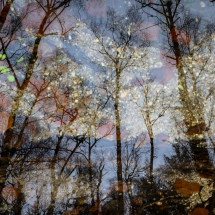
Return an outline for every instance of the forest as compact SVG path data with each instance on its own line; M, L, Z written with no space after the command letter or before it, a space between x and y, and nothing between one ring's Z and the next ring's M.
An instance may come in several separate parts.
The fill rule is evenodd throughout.
M211 215L215 214L215 63L214 57L215 51L215 1L210 0L43 0L0 0L0 215Z

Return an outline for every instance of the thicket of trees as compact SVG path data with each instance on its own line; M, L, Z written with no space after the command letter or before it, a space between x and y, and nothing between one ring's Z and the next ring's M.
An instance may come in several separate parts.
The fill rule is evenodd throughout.
M132 2L121 2L121 10L117 5L100 0L77 1L73 0L3 0L0 4L0 128L1 135L0 168L0 214L69 214L90 215L127 214L131 215L150 214L176 214L215 214L214 169L214 91L214 34L215 28L213 20L208 20L188 8L183 0L136 0ZM159 147L165 146L169 149L172 148L161 157Z

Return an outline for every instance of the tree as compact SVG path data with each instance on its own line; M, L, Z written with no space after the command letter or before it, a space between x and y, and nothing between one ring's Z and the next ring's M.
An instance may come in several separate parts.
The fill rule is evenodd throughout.
M11 5L13 4L14 0L3 0L1 3L1 8L0 6L1 11L0 16L0 31L1 31L6 20L10 10Z
M178 82L179 100L182 107L179 107L181 114L182 112L187 129L188 138L191 138L190 143L193 148L194 156L196 160L202 159L198 152L196 146L198 143L203 141L202 137L198 137L194 138L195 134L200 136L206 128L204 120L204 113L203 109L205 100L207 100L210 93L202 95L198 92L199 85L197 84L199 79L205 68L206 61L208 65L211 56L209 55L211 48L212 25L209 23L204 26L205 32L198 35L198 28L200 31L201 21L200 17L195 19L193 15L189 13L184 15L182 1L179 0L173 3L172 1L160 1L156 3L144 1L138 1L143 8L148 7L158 15L158 22L161 23L161 27L166 30L167 34L165 33L167 39L166 42L166 50L164 55L168 62L173 64L176 66L178 73ZM195 74L193 66L190 66L193 61L199 60L199 56L204 57L205 64L198 65L195 69L199 71L198 75ZM210 165L209 156L206 148L200 153L207 157L208 165ZM161 17L159 15L164 14L165 18L163 22ZM184 18L183 20L179 18L183 14ZM187 70L190 74L186 73ZM205 53L202 53L204 49ZM188 90L192 88L192 90Z
M147 166L142 157L148 153L148 151L141 147L146 137L143 137L141 134L139 137L131 139L130 141L126 141L124 144L123 149L123 155L122 159L123 167L123 180L125 184L124 189L126 192L128 196L129 201L124 201L127 202L128 212L133 215L142 213L141 208L138 206L142 205L142 199L138 196L136 191L134 188L137 180L145 175L147 171Z
M127 19L122 16L117 15L116 11L110 10L107 13L107 20L100 20L99 22L91 21L89 25L89 28L92 32L95 39L95 45L90 47L90 49L98 53L101 57L105 59L105 63L102 64L107 71L113 72L114 84L115 85L111 84L108 90L113 93L113 102L115 119L116 131L117 165L118 194L118 214L123 214L124 209L123 194L122 181L123 183L122 172L122 144L121 129L120 106L120 93L122 88L121 79L123 72L130 68L141 67L144 63L138 55L138 50L140 52L143 59L146 54L146 48L148 44L146 41L140 41L138 37L135 33L134 23L141 20L141 16L137 13L133 13L129 10L126 15Z
M142 8L151 8L146 13L155 19L163 31L163 35L165 35L165 49L164 56L168 64L171 64L176 66L178 74L178 83L179 101L181 106L176 107L176 112L182 114L184 125L184 138L188 141L195 166L195 169L200 176L209 171L209 174L213 174L210 169L212 164L207 146L205 133L209 129L206 124L207 118L206 120L207 105L208 99L213 91L213 87L209 79L204 80L204 82L201 82L201 76L210 73L210 68L212 64L213 30L214 28L212 23L203 21L201 17L188 11L186 13L182 1L165 1L161 0L156 2L150 1L141 1L137 0ZM207 85L207 90L206 90L201 87ZM196 65L195 62L199 62Z
M156 86L157 88L156 93L154 90L155 83L152 82L156 81L146 75L141 77L140 77L135 80L140 88L140 92L136 91L134 93L132 92L133 101L139 108L145 124L150 141L149 141L151 146L150 155L150 166L149 175L151 184L152 186L154 182L153 179L153 170L154 156L155 158L154 151L154 133L153 128L156 123L160 118L164 116L168 110L173 105L170 99L173 96L165 90L163 86L162 87ZM138 97L140 98L142 99L138 99Z
M43 38L54 35L51 31L53 26L51 24L55 22L56 19L62 31L61 33L64 34L74 28L74 26L65 26L60 17L68 6L69 6L71 1L67 0L61 2L55 1L50 4L45 1L37 1L37 3L31 3L26 6L26 10L23 10L23 17L21 17L23 24L27 22L31 26L32 25L31 20L33 18L29 18L29 9L38 10L42 11L42 15L40 18L39 23L34 30L34 39L32 42L33 44L31 53L27 54L28 58L24 62L24 57L27 52L23 53L23 48L17 50L17 55L13 56L10 56L8 48L10 43L15 39L11 36L6 38L5 40L1 39L2 50L3 54L2 60L6 62L7 66L6 70L10 69L14 75L7 80L11 81L15 81L16 85L16 95L13 103L11 108L12 124L10 128L8 128L4 135L3 144L1 148L1 156L0 160L1 168L1 180L0 191L2 190L6 181L6 174L7 168L17 148L20 147L25 128L33 109L37 101L37 97L30 105L32 105L25 118L20 124L17 120L20 116L20 108L22 108L23 100L25 97L25 93L29 85L31 79L34 73L34 68L38 59L39 46ZM24 77L20 82L19 76L19 72L15 72L17 64L22 64L26 70L23 73ZM14 30L17 35L22 34L23 29L17 31L17 27L12 26L11 32L8 33L14 34ZM18 129L20 132L17 139L15 134ZM20 21L18 19L19 25L20 27Z

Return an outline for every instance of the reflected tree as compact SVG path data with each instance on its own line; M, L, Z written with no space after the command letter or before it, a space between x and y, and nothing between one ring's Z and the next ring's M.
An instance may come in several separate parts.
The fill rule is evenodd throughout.
M124 212L123 188L122 163L122 143L121 128L120 105L120 93L122 88L121 77L123 76L123 72L129 69L136 67L140 67L144 65L143 61L141 59L138 55L140 55L144 58L148 44L146 41L141 41L135 33L136 30L134 25L137 21L141 20L141 15L135 12L128 11L126 15L127 19L122 16L118 15L114 10L108 10L107 13L107 19L98 21L91 21L89 25L90 30L92 31L95 38L96 45L89 47L93 50L99 53L105 60L104 66L107 71L111 71L114 82L110 87L113 94L113 102L115 118L116 132L117 164L118 197L118 214L123 214Z
M8 76L8 81L15 81L16 87L16 94L14 97L14 101L12 104L10 113L12 118L11 119L11 127L7 129L4 135L4 139L1 148L1 157L0 161L1 165L1 190L2 190L6 181L6 175L7 169L12 158L16 151L23 143L22 141L26 126L28 124L29 118L36 103L37 103L37 99L30 104L29 105L31 106L28 110L24 119L20 120L20 110L23 106L24 101L26 96L25 94L30 84L32 77L34 73L34 68L37 63L40 44L43 38L53 35L51 27L53 28L52 24L58 22L59 24L61 33L63 34L70 30L74 28L72 21L69 27L64 25L64 21L60 20L60 16L69 6L71 1L54 1L50 4L45 1L38 1L34 4L28 3L20 18L20 19L16 21L20 24L16 26L11 25L11 36L5 38L3 35L1 42L1 48L2 54L1 60L4 61L7 66L5 65L6 71L4 72L1 68L1 72L4 73L11 69L13 76ZM43 16L40 16L39 24L33 30L33 37L26 40L32 44L32 50L29 46L29 52L30 53L26 52L26 48L22 48L20 44L17 45L18 49L19 50L15 50L15 55L11 55L9 52L9 45L13 43L17 40L16 36L21 35L26 39L26 35L25 31L29 29L18 29L17 26L21 27L21 20L24 26L26 22L31 27L33 21L30 13L32 9L35 11L42 10ZM22 69L16 65L19 64L23 66ZM4 22L10 22L10 21L4 20ZM20 72L22 73L22 77L20 77ZM28 59L24 60L25 56ZM10 0L8 3L12 3Z
M152 16L158 17L158 22L162 29L168 34L164 34L166 38L165 43L165 51L163 56L165 57L168 64L172 64L176 66L178 73L178 81L179 101L182 106L178 108L184 118L184 122L187 129L185 133L186 137L190 139L190 144L193 149L194 157L197 165L201 159L203 166L211 165L207 149L205 149L206 145L205 140L202 136L205 130L207 129L204 118L204 113L205 103L213 90L213 88L210 84L208 92L205 94L199 81L205 70L208 69L211 61L213 27L211 23L204 24L201 18L188 12L184 14L182 1L179 0L175 2L169 1L160 1L156 3L145 1L139 1L139 2L143 8L148 7L152 10ZM202 145L202 149L200 153L196 146L200 144ZM200 62L198 65L194 66L194 62ZM203 160L207 160L208 164L203 161ZM160 16L165 16L164 20ZM201 171L201 167L199 165L199 171ZM206 84L202 82L203 86Z
M190 155L194 162L194 166L188 164L192 170L195 169L200 178L204 178L205 174L213 175L214 172L209 150L207 149L206 132L208 130L211 123L207 122L207 118L206 113L208 113L209 105L208 100L212 95L214 91L213 85L210 80L212 76L211 70L213 63L213 38L214 30L213 23L203 20L198 14L193 14L183 5L183 1L179 0L178 1L162 0L156 1L138 0L136 1L146 14L150 15L161 28L164 39L163 44L160 46L165 50L163 56L166 60L166 64L177 67L178 77L178 90L180 106L176 107L176 111L172 114L180 114L183 118L183 122L179 122L183 130L184 140L180 143L187 142L191 155ZM203 75L206 79L202 81Z

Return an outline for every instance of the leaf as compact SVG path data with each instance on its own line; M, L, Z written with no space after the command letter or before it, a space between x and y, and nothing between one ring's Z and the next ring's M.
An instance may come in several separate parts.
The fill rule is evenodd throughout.
M65 72L68 71L68 66L64 64L60 66L59 69L61 72Z
M118 53L121 53L121 48L119 46L117 49Z
M183 179L176 179L176 180L174 184L175 185L173 185L177 192L181 194L181 195L188 196L192 195L192 193L199 193L200 191L200 185L196 182L190 182Z
M12 116L10 115L9 114L8 121L7 129L11 128L13 124L13 120L14 121Z
M15 81L15 77L13 75L9 75L7 78L9 82L14 82Z
M24 59L24 57L22 57L17 60L15 61L18 63L22 62Z
M195 135L199 134L197 135L199 135L203 133L203 130L204 132L206 128L206 124L205 123L201 123L199 124L198 124L194 126L189 126L187 130L187 132L185 132L185 134L190 136Z
M180 90L184 90L183 86L180 84L179 83L178 87Z
M194 210L194 211L189 214L192 215L208 215L209 213L209 211L208 210L204 208L199 208L199 207L195 209Z
M56 59L58 61L60 61L64 58L62 56L58 56Z
M11 202L12 202L18 197L18 193L16 188L11 185L7 185L9 186L4 187L2 191L2 196L3 194L4 199L6 199L6 201L10 203Z
M6 56L6 54L1 54L0 57L2 60L5 60Z
M7 129L12 127L13 121L13 117L5 111L4 112L0 112L0 120L1 118L0 123L0 132L5 132Z
M11 70L8 68L6 68L0 71L4 74L5 74Z
M99 210L99 204L94 203L89 210L91 212L95 212Z
M7 69L7 67L5 66L0 66L0 69L1 71Z

